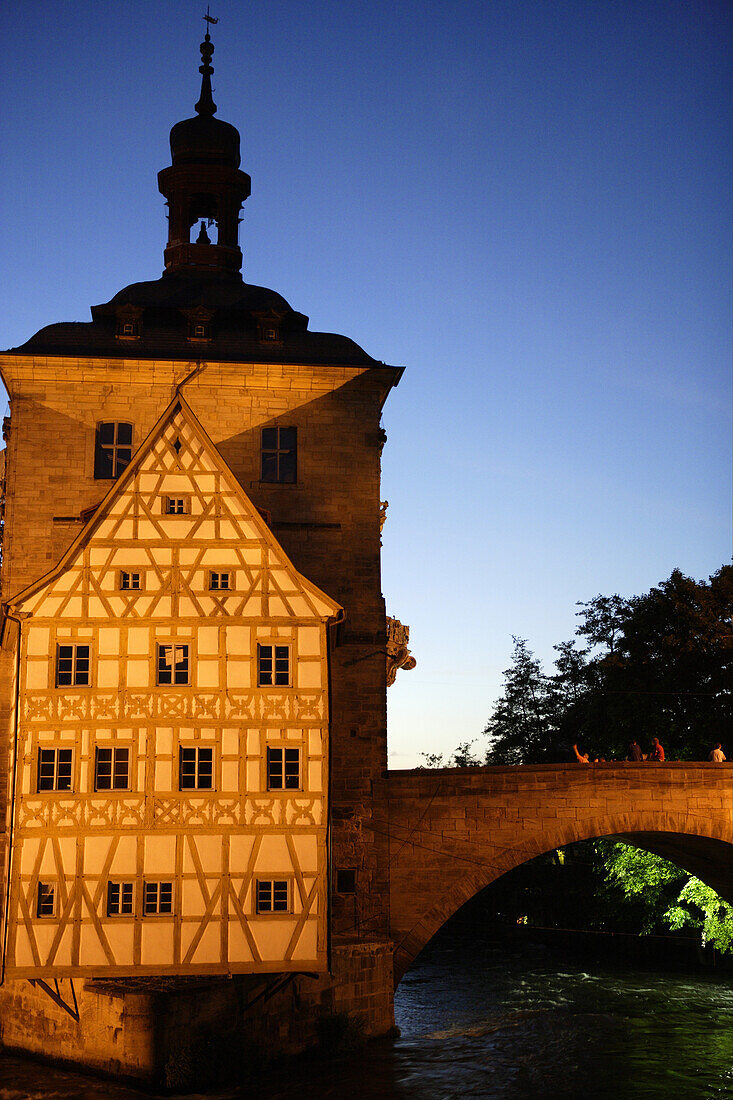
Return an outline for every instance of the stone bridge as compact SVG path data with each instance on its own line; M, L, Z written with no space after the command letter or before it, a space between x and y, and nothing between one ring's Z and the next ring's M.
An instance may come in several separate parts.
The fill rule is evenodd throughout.
M733 763L620 763L496 767L386 772L375 801L374 830L389 840L391 932L395 945L395 978L398 982L419 952L451 915L485 886L518 865L552 849L595 837L614 837L668 858L716 889L727 900L733 902Z

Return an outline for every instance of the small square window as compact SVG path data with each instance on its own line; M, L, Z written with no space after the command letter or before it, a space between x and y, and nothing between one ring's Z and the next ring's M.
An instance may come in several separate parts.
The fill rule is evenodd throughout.
M111 916L132 915L134 895L132 882L108 882L107 893L107 916Z
M95 757L95 790L129 790L130 766L130 747L114 746L112 747L97 747Z
M56 894L54 885L50 883L39 882L37 890L37 902L36 913L37 917L53 917L55 914L55 902Z
M144 915L172 914L172 882L144 882Z
M141 591L141 574L138 572L131 572L121 571L119 578L119 588L123 591Z
M122 325L122 335L127 336L135 336L135 327L134 323L130 322L124 322Z
M213 789L213 749L209 747L195 746L179 746L179 789L202 789L209 790Z
M261 478L262 482L279 483L295 483L297 475L297 429L293 427L271 427L261 429Z
M38 749L37 780L37 791L70 791L72 787L73 750L57 748Z
M258 645L258 686L290 686L290 647L286 645Z
M231 580L231 574L228 572L211 571L209 575L209 589L213 591L230 591L232 587Z
M207 334L207 330L205 325L201 324L197 324L193 326L193 336L196 338L206 338Z
M178 515L189 514L190 510L189 505L189 498L185 497L178 497L168 496L164 498L164 512L168 515Z
M90 645L69 644L71 645L57 645L56 660L56 686L90 686Z
M189 645L159 644L157 648L157 685L185 685L189 683Z
M256 884L256 913L290 912L289 898L289 885L288 880L258 880Z
M300 789L300 748L267 747L267 785L269 790L278 790L282 789L293 790Z

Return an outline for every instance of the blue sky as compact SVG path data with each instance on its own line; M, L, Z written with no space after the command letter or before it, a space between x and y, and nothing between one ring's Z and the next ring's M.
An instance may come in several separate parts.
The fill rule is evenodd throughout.
M253 177L241 231L247 281L276 288L320 330L344 332L377 358L408 367L385 409L384 496L391 503L384 532L383 583L389 611L410 624L418 666L389 690L391 765L411 766L422 751L450 751L458 742L480 737L518 634L548 663L554 645L574 634L576 603L601 593L643 592L678 568L702 578L730 560L731 280L731 5L710 0L503 0L370 3L274 0L267 4L216 3L214 83L219 116L240 128L244 169ZM166 225L155 173L169 162L169 126L190 114L197 95L202 5L188 0L114 3L25 0L6 21L0 192L6 215L1 247L5 277L0 346L14 346L51 321L89 319L89 305L107 300L126 283L159 276Z

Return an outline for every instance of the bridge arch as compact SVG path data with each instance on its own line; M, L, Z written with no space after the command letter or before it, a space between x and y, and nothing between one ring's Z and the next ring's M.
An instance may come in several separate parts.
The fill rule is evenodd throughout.
M375 830L388 835L390 867L390 916L396 983L439 928L470 898L507 872L545 852L583 840L610 836L671 859L733 901L733 764L614 764L552 765L387 772L375 812Z

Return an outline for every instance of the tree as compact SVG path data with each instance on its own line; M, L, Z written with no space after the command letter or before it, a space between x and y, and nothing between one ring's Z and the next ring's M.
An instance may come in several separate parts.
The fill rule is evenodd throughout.
M701 929L702 945L710 944L722 953L733 952L733 907L722 899L714 890L693 876L686 882L677 899L678 904L669 908L664 916L672 930L680 929L687 925Z
M625 759L631 739L648 748L654 735L663 743L668 759L706 759L713 743L723 740L730 721L730 685L733 681L733 566L724 566L707 581L696 581L677 570L646 594L629 598L597 596L580 606L578 633L584 645L571 640L557 645L554 674L546 676L524 639L514 638L513 664L505 672L504 690L495 705L484 732L490 737L486 763L516 764L568 759L573 743L578 742L594 757Z
M528 648L525 639L513 637L514 648L512 665L504 671L504 689L483 732L491 739L486 755L486 764L506 764L535 763L552 758L552 702L549 682L543 673L539 662Z
M588 665L589 686L585 715L594 752L624 758L629 741L635 738L647 746L655 735L662 741L668 758L706 759L712 743L721 739L730 719L730 685L733 680L733 567L725 566L706 581L695 581L675 569L667 580L645 594L627 599L597 597L581 607L579 632L596 650Z

